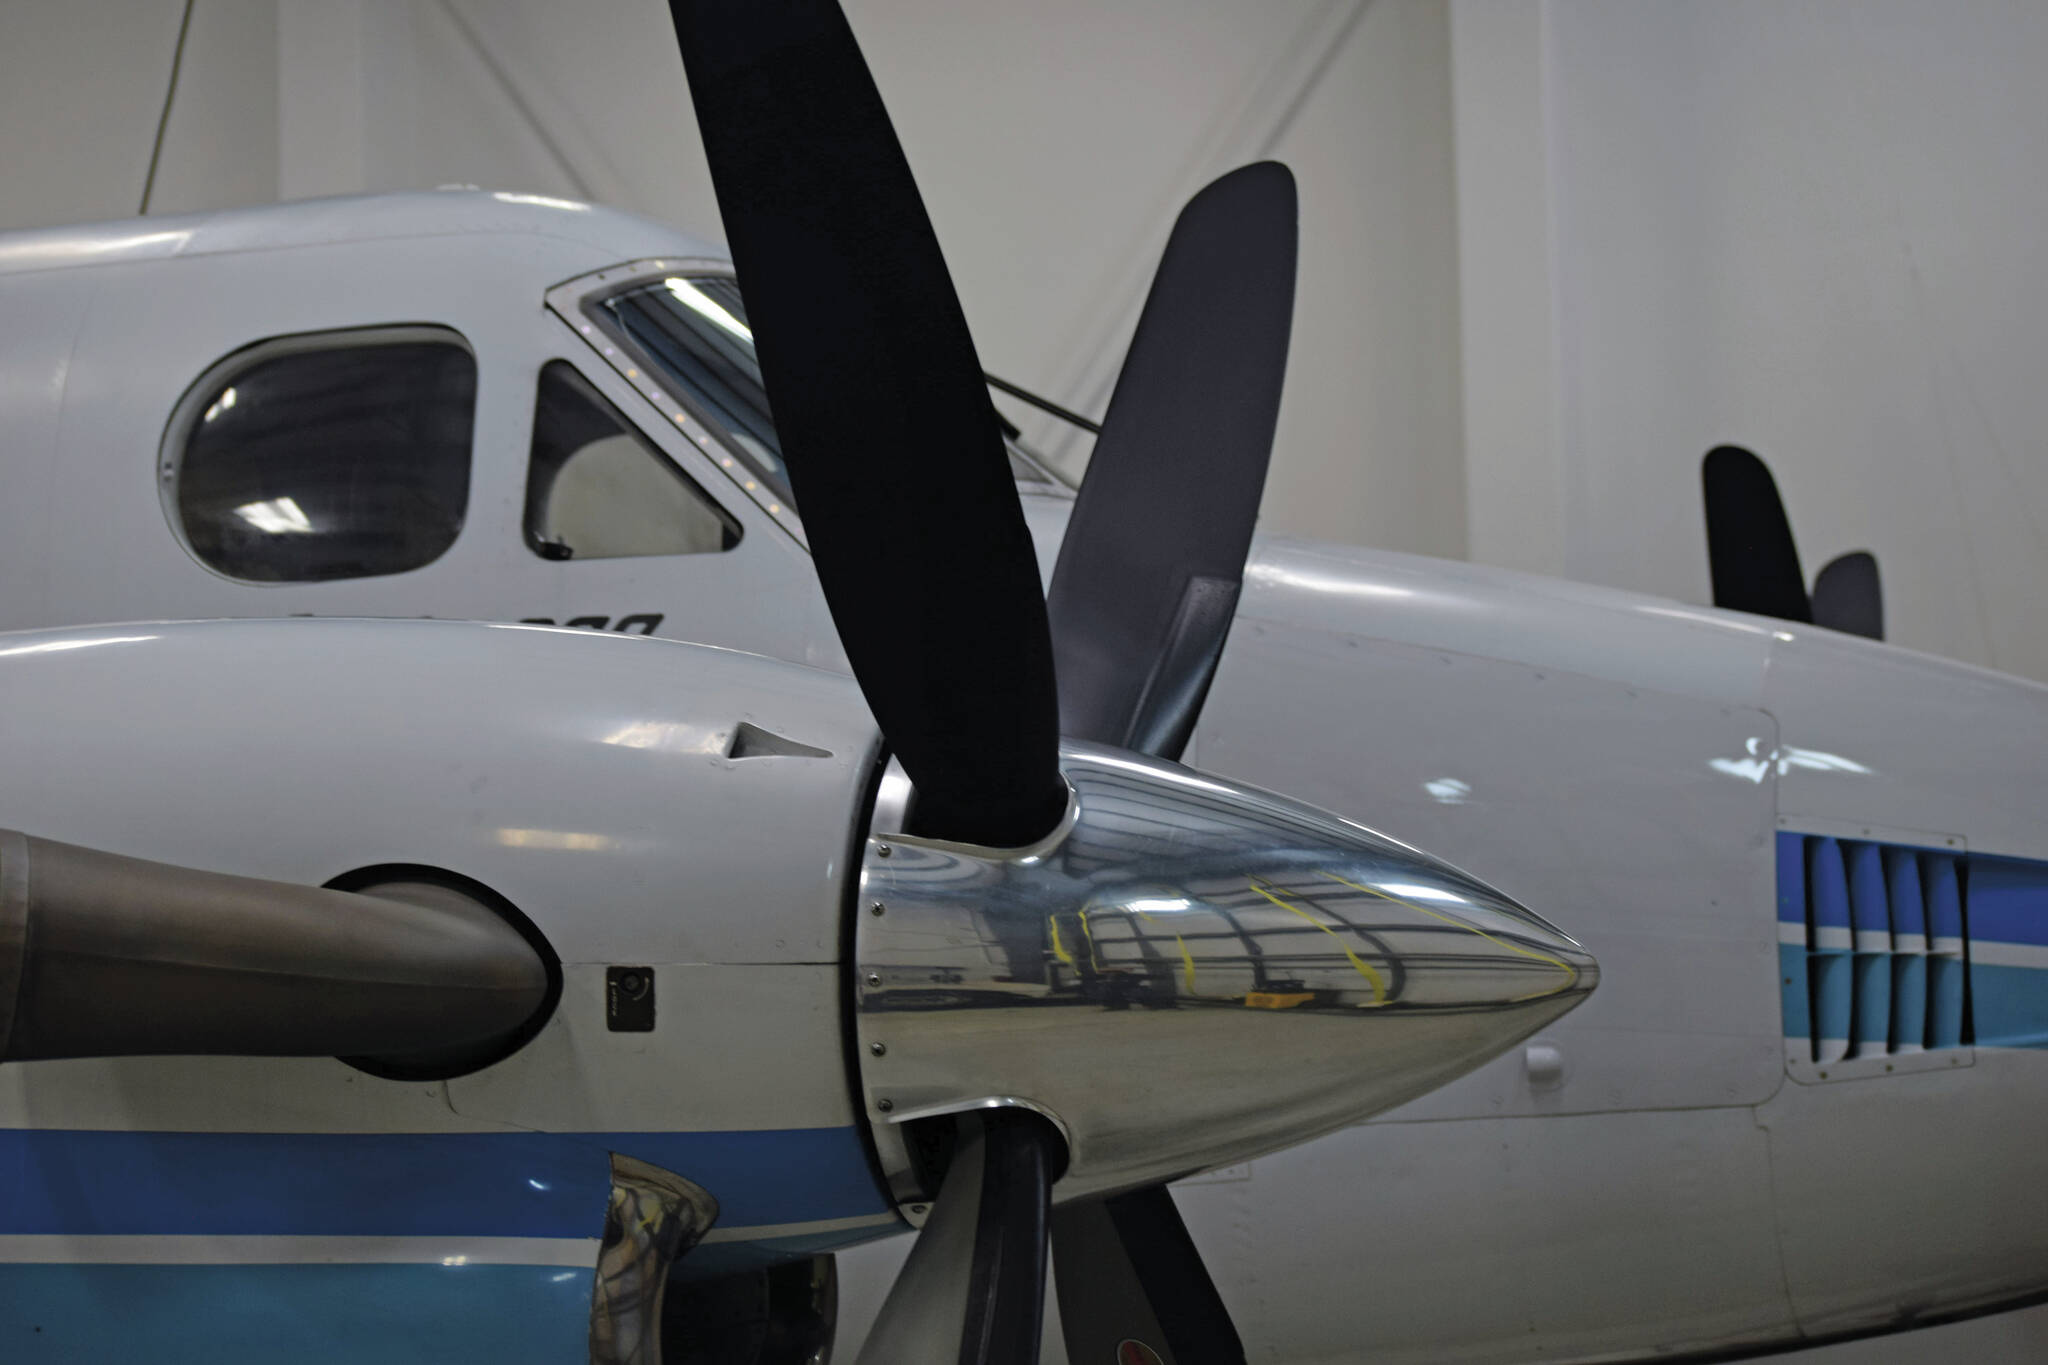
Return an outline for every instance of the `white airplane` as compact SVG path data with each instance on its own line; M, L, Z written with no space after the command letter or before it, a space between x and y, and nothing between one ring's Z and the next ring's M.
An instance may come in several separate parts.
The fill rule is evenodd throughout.
M35 666L34 709L7 693L7 765L66 777L64 808L0 806L0 823L102 848L304 883L416 864L456 872L526 910L574 904L581 878L663 844L678 800L713 835L628 872L646 926L702 886L716 924L799 828L827 849L864 742L847 686L787 666L853 672L818 577L867 572L859 599L903 632L965 624L918 611L921 593L978 593L975 503L893 453L928 417L914 388L891 411L806 403L807 439L844 445L845 490L794 502L784 457L791 403L770 422L751 330L819 277L757 266L743 304L724 251L628 215L525 195L453 192L330 201L0 237L0 432L12 495L0 503L0 626L20 629L153 618L436 615L676 637L788 661L449 625L149 626L9 639L0 689ZM1737 1355L1995 1310L2048 1291L2040 1046L2048 1034L2048 837L2036 815L2048 753L2042 688L1823 628L1415 557L1265 537L1253 543L1240 595L1205 571L1170 593L1166 619L1229 634L1203 698L1204 649L1166 649L1157 687L1126 670L1118 733L1133 746L1366 820L1557 913L1603 967L1598 994L1529 1043L1376 1120L1178 1190L1179 1205L1238 1327L1264 1358L1287 1362L1593 1360ZM481 1125L861 1132L858 1100L789 1073L789 1042L751 1011L757 994L812 1012L849 955L826 930L736 918L722 943L648 947L605 923L559 954L590 1012L559 1011L529 1049L362 1119L278 1081L275 1113L220 1114L221 1077L339 1076L333 1062L72 1062L0 1069L16 1127L475 1130ZM1204 435L1237 418L1196 404L1166 416L1189 471L1118 501L1116 458L1146 387L1119 394L1082 502L1013 442L1009 459L1059 625L1088 619L1076 591L1107 587L1197 500L1247 503ZM685 1086L598 1096L574 1064L605 1042L606 971L665 964L708 963L705 1012L657 1058ZM1171 980L1180 953L1147 927L1186 896L1152 887L1116 921L1045 920L1047 980L1086 975L1093 1000ZM719 1194L748 1254L797 1256L884 1230L931 1195L900 1154L886 1197L802 1206ZM814 764L834 797L661 791L652 769L612 788L609 766L680 750L703 778ZM303 829L297 794L316 782L373 809L366 832ZM1088 1082L1163 1120L1206 1082L1193 1070L1172 1084ZM1270 1005L1315 992L1263 977L1247 944L1227 988ZM1443 909L1440 870L1398 892L1410 928ZM1017 991L967 975L917 986L936 1004ZM1526 974L1568 950L1533 936L1494 957ZM821 1272L798 1260L773 1290L807 1312ZM703 1098L728 1063L756 1079L727 1110ZM66 1106L13 1078L78 1068ZM11 1259L52 1277L20 1223L0 1227ZM193 1297L192 1341L220 1333L221 1301ZM716 1227L683 1268L732 1269ZM884 275L863 249L840 256L838 275ZM1220 1149L1144 1177L1228 1163ZM709 1075L701 1037L735 1053ZM897 558L835 571L827 554ZM1275 1112L1271 1141L1311 1129ZM706 876L704 850L745 860ZM589 1309L588 1275L558 1293ZM1069 651L1059 685L1088 674Z

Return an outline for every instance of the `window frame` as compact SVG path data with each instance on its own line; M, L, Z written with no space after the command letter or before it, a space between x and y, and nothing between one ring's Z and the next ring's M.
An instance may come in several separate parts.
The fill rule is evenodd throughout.
M161 507L173 537L186 554L205 571L226 582L259 589L287 589L362 582L425 570L445 558L467 531L475 489L477 422L483 392L483 376L475 348L460 331L443 323L399 322L278 335L248 343L218 358L193 379L170 410L157 455L157 481ZM432 558L403 570L331 578L253 579L230 574L200 553L189 539L179 507L179 482L187 443L210 395L253 366L289 356L323 351L418 343L452 344L468 355L477 378L477 392L471 402L464 499L453 537Z

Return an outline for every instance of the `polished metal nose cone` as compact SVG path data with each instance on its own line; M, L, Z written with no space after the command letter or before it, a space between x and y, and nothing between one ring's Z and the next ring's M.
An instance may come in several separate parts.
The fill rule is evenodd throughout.
M1424 1093L1498 1054L1578 1004L1598 982L1594 959L1561 931L1492 888L1421 852L1298 802L1120 751L1068 742L1061 763L1075 797L1065 824L1038 847L1010 852L881 835L867 845L855 939L857 1020L864 1093L885 1166L901 1198L923 1194L905 1125L916 1119L989 1104L1023 1104L1053 1119L1069 1144L1060 1198L1129 1187L1243 1159L1350 1124Z

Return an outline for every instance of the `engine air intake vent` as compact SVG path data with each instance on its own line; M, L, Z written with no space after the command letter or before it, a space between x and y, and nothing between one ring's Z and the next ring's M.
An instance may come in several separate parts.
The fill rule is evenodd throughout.
M1960 1048L1969 1042L1967 859L1958 853L1831 836L1783 834L1779 846L1779 916L1788 1045L1803 1040L1814 1064Z

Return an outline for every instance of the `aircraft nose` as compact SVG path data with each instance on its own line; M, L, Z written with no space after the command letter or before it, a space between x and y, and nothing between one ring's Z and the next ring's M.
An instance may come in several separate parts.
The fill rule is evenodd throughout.
M863 1089L885 1166L912 1167L902 1129L913 1120L986 1104L1022 1104L1060 1126L1070 1153L1060 1198L1132 1186L1242 1159L1352 1123L1424 1093L1491 1058L1578 1004L1598 983L1595 959L1560 930L1491 887L1419 851L1288 799L1115 751L1069 743L1061 763L1075 797L1067 823L1041 847L1008 854L894 837L869 841L856 934L856 1015ZM890 1171L901 1194L917 1183Z

